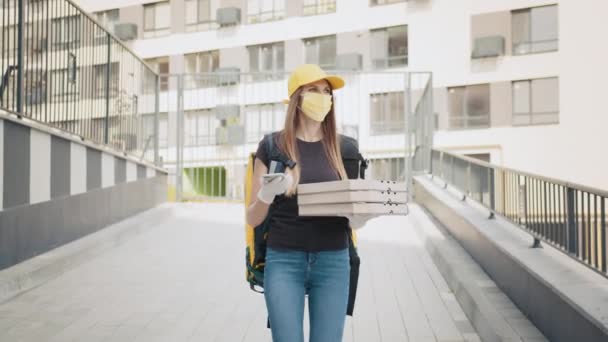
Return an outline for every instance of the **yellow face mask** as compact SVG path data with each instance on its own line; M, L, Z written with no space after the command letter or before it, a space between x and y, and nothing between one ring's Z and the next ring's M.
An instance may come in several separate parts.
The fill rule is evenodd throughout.
M302 101L300 110L311 119L319 122L323 122L326 116L331 109L332 101L332 96L328 94L323 94L311 92L307 92L301 95Z

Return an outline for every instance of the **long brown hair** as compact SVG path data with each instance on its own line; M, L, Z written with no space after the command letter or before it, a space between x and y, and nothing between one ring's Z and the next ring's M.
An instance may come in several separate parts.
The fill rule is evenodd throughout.
M293 180L293 184L291 188L287 190L286 195L291 196L295 194L300 178L301 169L299 162L299 156L296 139L296 132L299 126L301 114L297 108L300 107L302 86L294 92L290 98L283 130L279 132L278 146L282 152L286 154L290 159L296 162L296 166L291 170L286 171L292 175ZM331 108L325 119L321 124L323 135L322 142L324 150L331 167L339 179L348 179L347 174L343 164L337 132L334 106L333 93L332 94L332 103Z

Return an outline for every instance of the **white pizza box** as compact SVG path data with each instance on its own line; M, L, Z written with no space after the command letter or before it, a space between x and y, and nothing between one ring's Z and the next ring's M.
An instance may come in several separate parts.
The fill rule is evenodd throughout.
M376 190L363 190L359 191L341 191L306 194L298 194L298 205L321 204L344 203L356 203L360 202L373 203L396 203L403 204L407 203L407 192L383 192Z
M391 204L393 205L378 203L341 203L337 204L325 204L303 205L299 206L299 216L343 216L349 214L362 214L385 215L407 215L409 212L407 204Z
M382 192L407 192L406 183L400 182L381 180L351 179L349 180L344 180L324 182L317 183L299 184L297 187L298 194L305 194L329 192L344 191L369 190L374 190Z

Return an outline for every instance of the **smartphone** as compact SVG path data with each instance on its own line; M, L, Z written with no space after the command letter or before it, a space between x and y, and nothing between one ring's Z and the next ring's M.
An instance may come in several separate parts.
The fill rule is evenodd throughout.
M266 184L272 182L276 179L280 179L281 180L285 177L284 173L270 173L268 174L264 174L263 177L264 184Z

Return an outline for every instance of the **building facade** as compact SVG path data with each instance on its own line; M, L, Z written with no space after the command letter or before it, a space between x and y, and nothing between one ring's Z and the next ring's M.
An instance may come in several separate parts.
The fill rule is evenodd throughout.
M408 1L372 0L177 0L167 1L123 0L94 1L81 0L82 7L93 13L111 29L129 24L137 28L128 41L133 50L163 74L190 74L231 70L252 74L252 82L273 74L287 73L300 63L317 63L327 69L381 72L431 71L433 75L435 123L434 146L469 155L500 165L604 189L608 188L608 162L604 156L606 141L603 132L608 125L603 92L608 74L608 50L601 32L608 32L608 26L602 18L608 10L608 3L594 0L572 1L544 0L412 0ZM359 136L391 134L391 127L402 125L405 95L402 91L370 91L365 111L341 126L346 131L350 123L358 127ZM262 133L280 127L284 106L277 100L242 109L248 118L246 140L257 141ZM187 118L186 140L214 141L213 119L205 120L205 108ZM378 170L378 176L401 174L397 160ZM184 81L186 89L203 89L205 80L191 78ZM169 91L171 78L163 78L161 90ZM380 152L373 158L384 159Z

